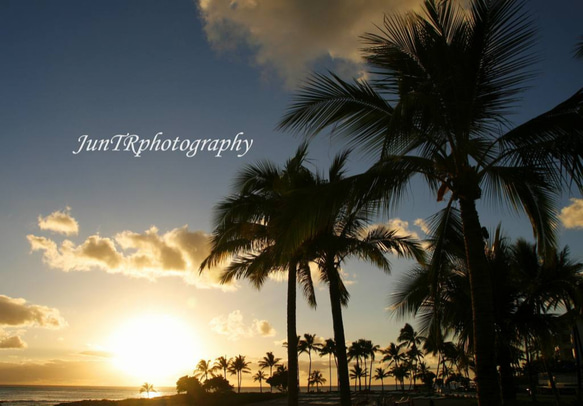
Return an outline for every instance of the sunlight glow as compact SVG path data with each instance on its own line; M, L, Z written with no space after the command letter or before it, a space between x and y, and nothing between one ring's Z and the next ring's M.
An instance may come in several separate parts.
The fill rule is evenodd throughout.
M123 324L111 337L111 349L114 354L113 361L115 366L129 375L141 381L151 382L158 386L162 385L173 384L178 377L191 372L198 357L199 343L195 336L194 331L185 323L171 316L159 315L149 315L134 319Z

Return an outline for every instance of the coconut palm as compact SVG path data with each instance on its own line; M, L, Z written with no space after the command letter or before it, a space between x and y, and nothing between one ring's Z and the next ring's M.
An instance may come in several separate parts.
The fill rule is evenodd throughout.
M147 398L150 398L150 393L153 392L157 392L154 388L153 384L148 384L150 383L146 382L140 387L140 393L144 393L145 392L147 396Z
M236 375L237 379L237 390L239 394L240 390L242 381L242 375L250 372L249 365L252 363L245 360L246 357L242 355L239 355L232 359L229 367L229 371L231 375Z
M370 221L374 206L372 202L363 201L354 206L350 190L353 181L344 177L344 169L348 157L348 153L341 153L334 160L329 170L327 179L319 179L319 184L311 198L311 210L318 215L313 217L317 227L304 246L318 267L321 280L328 284L332 313L334 334L337 350L339 386L342 406L350 406L350 397L348 369L342 313L342 305L347 305L349 296L342 279L342 265L350 256L366 261L388 273L390 269L390 263L386 255L392 253L402 257L415 258L419 261L423 260L424 254L418 242L408 236L403 236L383 225L371 226Z
M211 361L209 360L200 360L196 367L194 371L194 375L197 379L202 380L204 377L204 381L208 380L208 375L210 374L212 375L213 368L211 365Z
M262 381L268 379L269 377L261 370L259 370L254 376L253 374L253 379L255 382L259 381L260 387L260 393L262 393Z
M384 391L384 379L389 377L390 373L385 369L381 367L379 367L375 369L374 379L376 380L380 380L381 382L381 389L383 393Z
M211 371L221 371L223 372L223 376L226 380L227 378L227 371L231 360L229 359L225 356L220 356L214 363Z
M524 12L525 0L470 0L467 10L462 9L461 2L425 0L422 13L386 16L380 33L365 34L365 57L375 80L349 83L336 76L314 75L299 92L289 111L280 123L280 128L315 136L327 128L333 128L332 136L345 136L350 143L379 158L379 162L361 178L363 193L384 190L389 205L397 202L415 175L420 175L438 200L458 205L461 212L466 259L470 274L475 354L479 397L482 404L495 405L501 403L495 361L494 322L491 281L488 274L480 221L475 203L482 198L508 202L511 208L527 214L541 249L554 246L556 221L554 203L563 186L573 181L582 190L583 89L548 112L512 129L506 114L514 107L527 79L531 78L533 31L531 22Z
M281 359L274 356L275 355L271 352L267 352L265 356L258 362L258 364L262 369L269 368L269 377L272 377L273 373L273 367L277 366ZM269 390L272 391L272 388Z
M313 182L313 176L303 165L307 152L307 144L302 144L292 158L287 161L282 169L270 162L263 162L246 167L240 174L235 185L235 193L217 206L214 222L215 226L211 240L211 252L201 265L201 270L215 266L228 259L232 260L222 276L221 283L228 283L237 278L248 278L258 290L267 279L269 274L275 272L286 272L288 277L287 306L288 364L288 401L290 406L295 406L298 402L298 374L296 316L296 280L300 283L310 305L315 306L315 297L307 260L298 247L301 241L299 236L304 229L302 219L302 204L306 204L302 196L298 197L296 191L305 187Z
M319 385L323 385L326 381L322 374L319 370L315 370L310 373L309 380L309 385L316 385L316 391L318 392L320 391L319 386Z
M298 353L307 353L309 358L308 383L308 393L310 390L310 381L312 374L311 368L312 364L312 359L311 355L312 351L318 352L322 345L322 344L316 341L316 334L311 334L305 333L304 338L300 339L298 346Z
M329 359L329 387L330 393L332 390L332 373L331 362L332 356L334 356L335 364L337 367L336 346L334 339L326 339L322 347L319 351L319 355L322 356L328 355Z
M350 369L349 374L350 378L355 380L355 386L354 390L356 393L357 389L357 383L361 381L361 378L365 378L368 376L368 372L365 368L364 370L360 365L355 365Z

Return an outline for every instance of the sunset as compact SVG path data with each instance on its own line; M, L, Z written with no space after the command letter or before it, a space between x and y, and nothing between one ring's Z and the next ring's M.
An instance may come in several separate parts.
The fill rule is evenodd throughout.
M290 0L53 0L0 0L2 120L0 231L0 402L5 406L51 405L88 399L161 398L204 391L205 396L267 392L283 405L317 404L304 396L330 393L329 404L395 404L399 399L425 406L432 396L444 402L456 393L476 406L536 401L582 402L583 264L583 3L571 0L388 0L303 2ZM78 388L113 388L113 392L90 392ZM197 400L194 404L222 404L222 400ZM73 392L41 392L67 386Z

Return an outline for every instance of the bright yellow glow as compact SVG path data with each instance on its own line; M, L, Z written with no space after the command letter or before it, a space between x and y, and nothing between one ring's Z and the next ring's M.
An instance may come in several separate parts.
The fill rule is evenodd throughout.
M176 318L160 315L149 315L134 319L123 324L111 337L110 347L114 355L113 362L115 366L140 382L148 382L158 386L174 384L177 378L187 373L191 373L195 366L199 350L199 343L191 327Z

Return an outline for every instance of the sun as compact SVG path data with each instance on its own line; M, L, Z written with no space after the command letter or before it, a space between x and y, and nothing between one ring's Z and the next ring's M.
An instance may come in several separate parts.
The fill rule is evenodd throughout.
M178 319L167 315L145 315L126 322L112 334L110 346L113 354L113 363L119 369L139 381L152 382L158 385L174 384L176 378L193 370L200 351L199 344L192 327Z

